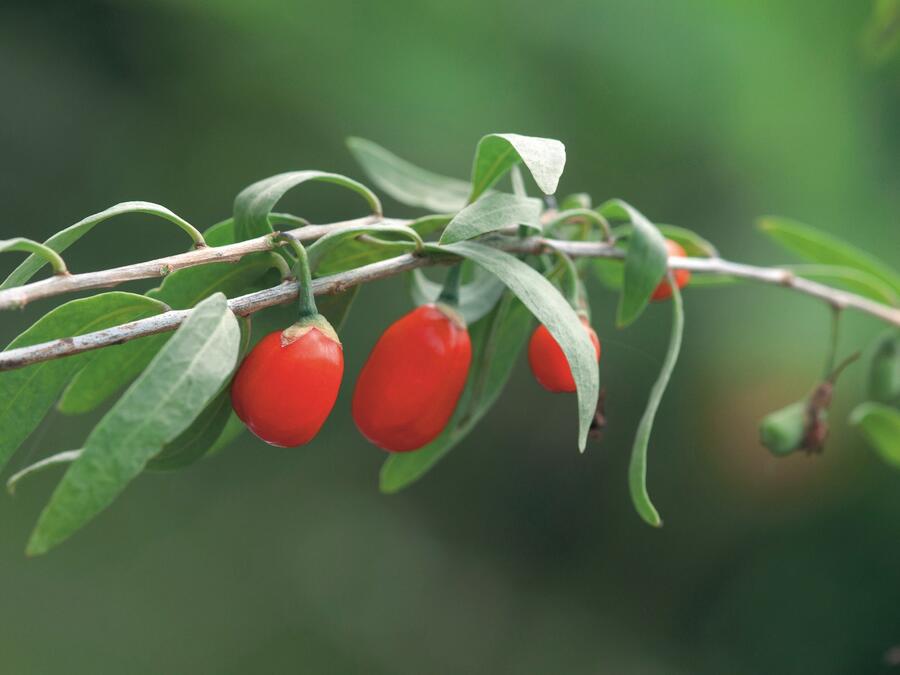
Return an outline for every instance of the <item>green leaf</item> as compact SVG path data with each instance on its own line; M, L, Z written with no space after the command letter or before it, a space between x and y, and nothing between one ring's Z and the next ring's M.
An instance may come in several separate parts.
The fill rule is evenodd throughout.
M490 188L514 165L521 161L528 168L538 187L544 194L552 194L556 191L559 179L564 169L566 158L565 146L558 140L512 134L490 134L483 137L478 143L472 173L472 191L467 201L473 202L482 194Z
M78 372L68 385L58 405L60 412L71 415L82 414L93 410L139 375L172 335L161 334L98 350L95 357ZM181 269L166 277L160 287L148 291L147 296L165 303L174 309L189 309L210 295L219 292L231 297L256 289L256 285L270 269L277 268L277 259L275 253L257 253L246 257L235 263L217 263Z
M880 259L822 231L790 219L770 216L762 219L758 222L759 228L781 246L810 262L854 268L878 278L890 287L894 293L900 294L900 275Z
M96 426L83 446L82 454L67 471L40 517L27 549L29 555L42 554L69 537L111 503L127 484L141 472L151 458L188 428L231 375L239 354L240 334L237 320L228 308L226 298L217 294L200 303L147 368Z
M421 217L411 222L409 226L423 237L445 227L452 219L453 215L443 214L435 214Z
M421 477L467 435L490 409L499 397L529 336L533 318L527 308L510 293L506 293L491 313L472 325L470 331L473 348L473 356L468 380L453 417L441 435L424 447L414 452L393 454L385 461L380 474L380 489L387 494L397 492Z
M70 380L57 405L57 409L62 413L68 415L77 415L86 413L95 409L129 382L138 376L172 335L158 334L102 349Z
M4 466L13 453L38 425L55 402L66 383L76 371L92 359L97 352L87 352L78 355L36 363L23 368L0 373L0 469ZM22 347L99 330L168 310L164 303L132 293L110 292L68 302L51 311L11 342L7 349Z
M505 252L473 242L461 242L447 246L433 247L438 250L451 252L473 261L498 277L546 327L561 347L569 363L577 389L579 421L578 448L584 451L590 426L595 414L599 387L599 378L595 350L578 316L554 285L525 263Z
M800 265L784 265L783 268L790 270L800 277L816 281L825 282L845 289L879 302L894 306L898 305L898 296L889 285L879 278L861 270L850 267L830 265L802 264Z
M45 245L23 237L18 237L5 240L0 240L0 252L27 252L32 254L29 258L36 257L42 259L46 263L50 263L55 274L66 274L68 270L61 256L51 248Z
M623 272L623 288L617 312L617 324L621 327L626 326L638 318L646 307L653 292L662 279L667 270L667 251L664 238L660 231L639 212L621 200L609 200L597 210L607 217L624 217L629 219L633 227L629 241Z
M352 136L346 142L348 147L371 181L382 190L401 203L413 207L420 207L436 211L457 211L465 205L470 189L470 184L464 181L439 175L420 168L398 157L372 141Z
M866 402L857 406L850 415L850 423L858 428L867 441L880 455L887 462L895 467L900 469L900 411L887 405L874 402Z
M479 267L472 282L460 286L459 311L468 325L473 324L491 311L499 300L505 290L505 284L493 275L485 272ZM410 289L413 300L416 305L428 304L436 302L443 288L442 284L432 281L426 277L422 270L413 270L410 276L411 282Z
M541 201L535 198L521 197L495 191L480 198L459 212L446 227L440 239L441 244L450 244L469 239L511 226L524 225L540 230Z
M309 181L320 181L336 184L353 191L362 196L375 214L381 216L382 206L377 196L361 183L341 175L319 171L310 170L283 173L262 180L252 184L237 194L234 205L234 231L236 239L241 241L273 232L270 222L270 214L273 208L286 192L295 187Z
M154 203L139 201L119 203L99 213L94 214L55 234L44 242L47 247L61 253L101 222L119 215L130 213L144 213L160 217L175 224L188 233L194 241L203 241L202 235L186 221L165 207ZM16 268L0 286L0 290L26 284L47 262L39 256L31 255Z
M657 527L662 525L662 521L649 496L646 484L648 446L655 416L679 355L682 340L684 319L681 294L673 282L672 304L673 310L673 320L670 340L665 358L659 375L651 390L650 396L644 413L640 421L633 446L629 469L629 489L636 509L641 517L649 524Z
M862 47L867 60L874 65L883 64L900 52L900 0L875 0L870 17L864 30L862 38Z

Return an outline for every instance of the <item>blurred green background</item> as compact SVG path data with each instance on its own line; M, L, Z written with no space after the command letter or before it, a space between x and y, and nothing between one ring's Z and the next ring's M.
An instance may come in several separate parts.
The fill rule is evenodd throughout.
M759 417L805 394L822 368L829 317L826 307L769 286L687 290L685 348L651 441L649 486L666 524L659 532L644 525L632 510L625 481L630 442L667 339L668 307L656 305L628 331L613 328L615 296L594 286L593 308L604 351L600 378L608 390L609 427L603 442L578 456L573 399L544 393L521 363L503 399L474 434L422 481L395 497L377 493L377 473L384 455L360 438L347 414L353 379L379 332L410 306L400 279L365 287L345 330L346 378L335 412L311 447L277 450L246 436L225 453L181 473L144 475L91 526L44 559L27 560L21 551L58 475L43 475L0 503L0 673L556 673L892 673L883 655L900 641L900 477L866 448L843 420L862 395L864 367L856 366L837 388L834 432L824 456L774 460L756 442ZM200 227L224 218L241 187L280 170L317 168L364 178L342 143L347 135L365 136L432 170L466 178L476 140L486 132L511 131L562 139L570 157L560 190L626 198L655 220L692 227L718 244L725 256L759 264L789 261L753 228L754 218L772 212L808 221L900 264L900 68L895 58L873 67L859 46L872 4L867 1L656 0L316 3L281 1L4 2L0 8L0 235L41 238L115 202L138 198L163 203ZM136 216L101 225L66 255L72 269L84 271L165 255L188 243L174 228ZM55 412L12 461L12 471L46 453L78 447L97 417L67 419ZM357 215L359 202L333 187L308 187L291 194L283 205L317 223ZM842 351L865 348L882 328L869 318L846 316ZM3 344L53 305L42 303L0 319ZM0 263L3 276L18 262L8 255ZM412 213L386 198L389 214Z

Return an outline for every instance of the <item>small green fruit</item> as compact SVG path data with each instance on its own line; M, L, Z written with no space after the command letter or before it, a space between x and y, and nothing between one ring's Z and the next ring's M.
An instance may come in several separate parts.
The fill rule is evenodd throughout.
M803 446L805 439L808 415L808 404L807 400L801 400L769 414L760 423L760 437L762 444L774 454L780 456L787 455Z

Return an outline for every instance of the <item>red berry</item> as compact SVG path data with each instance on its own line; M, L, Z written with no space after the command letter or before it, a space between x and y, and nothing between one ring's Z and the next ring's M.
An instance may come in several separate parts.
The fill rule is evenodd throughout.
M238 416L258 438L276 446L289 447L307 444L318 432L334 406L343 374L343 348L327 321L321 328L314 326L293 326L285 331L275 331L263 338L244 360L233 381L231 393L233 408Z
M378 340L362 370L357 381L352 403L352 413L357 427L368 440L387 451L400 452L415 450L427 444L442 432L452 415L465 385L471 360L471 341L463 320L452 310L442 305L427 304L419 307L393 323Z
M672 296L672 290L668 280L663 280L656 288L652 294L650 300L657 301L668 299ZM686 257L686 252L679 244L671 240L666 239L667 252L669 257ZM690 270L679 270L673 271L676 284L680 289L687 285L691 276Z
M531 369L537 381L546 389L552 392L576 392L576 387L569 364L561 347L545 326L541 324L533 333L529 343L528 358ZM601 353L601 346L597 335L585 317L581 317L582 322L595 348L597 361L599 362Z

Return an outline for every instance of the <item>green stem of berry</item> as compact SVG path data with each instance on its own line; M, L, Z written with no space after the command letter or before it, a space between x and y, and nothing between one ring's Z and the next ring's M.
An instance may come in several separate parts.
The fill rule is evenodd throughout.
M440 294L437 301L454 308L458 307L459 303L461 279L461 273L462 263L451 266L449 270Z
M317 315L318 313L312 286L312 280L309 262L306 250L302 243L293 236L286 233L277 233L274 237L274 241L283 241L291 248L296 257L293 267L294 275L299 285L298 294L299 298L298 307L298 318L302 319Z

